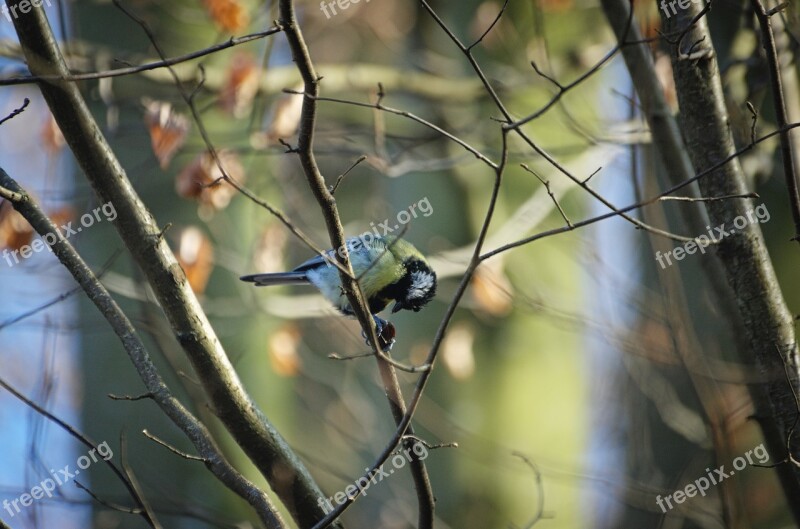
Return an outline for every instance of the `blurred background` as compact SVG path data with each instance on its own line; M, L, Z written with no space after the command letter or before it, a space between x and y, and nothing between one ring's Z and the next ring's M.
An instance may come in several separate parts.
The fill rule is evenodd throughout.
M774 470L751 467L665 514L656 501L762 443L746 388L748 368L737 363L728 311L713 300L699 253L662 270L654 257L674 244L614 218L504 252L481 266L456 313L415 419L417 434L432 444L459 445L431 450L426 460L437 502L437 527L460 529L548 527L554 529L792 527ZM268 211L226 186L204 187L220 176L168 71L159 69L130 76L81 83L86 97L134 186L168 238L246 387L331 497L358 478L395 431L374 359L329 359L368 352L356 322L337 315L311 288L255 289L237 279L243 273L284 271L312 256ZM141 434L143 429L192 454L188 441L150 401L115 401L107 395L139 395L144 389L115 335L50 253L42 252L12 265L0 259L0 376L25 395L113 451L115 463L127 465L166 527L257 527L255 514L195 461L183 460ZM415 205L421 213L407 223L405 236L429 257L441 279L437 298L421 312L393 315L398 340L391 354L404 363L421 364L467 263L487 208L495 174L457 144L414 121L371 108L324 101L319 104L315 153L329 185L363 155L335 192L347 236L362 234ZM500 152L499 112L459 50L419 4L394 0L350 1L349 7L298 1L298 15L325 96L368 104L380 101L433 122L497 162ZM279 141L294 143L302 98L281 91L301 86L283 36L278 34L175 66L195 102L230 175L283 212L321 247L330 246L322 218L297 161ZM666 189L666 170L653 153L622 58L615 57L523 129L540 147L618 207ZM575 0L513 1L473 54L510 112L521 118L547 104L559 90L530 64L566 85L599 62L616 44L598 3ZM194 375L150 291L105 217L71 239L136 325L173 392L209 426L233 462L255 483L268 487L210 410ZM0 127L2 167L35 195L55 218L76 220L101 205L79 172L35 87L25 84L0 89L3 116L32 99L26 111ZM517 138L510 135L510 158L486 250L609 211ZM278 16L275 4L232 0L129 1L125 4L145 20L168 55L176 56L270 27ZM0 500L11 501L87 452L86 447L6 392L0 392ZM74 70L99 71L158 59L142 28L109 2L84 0L47 7ZM736 2L720 1L710 20L738 141L748 141L750 122L743 101L760 102L766 88L751 23ZM773 175L777 141L763 143L742 161L771 218L761 226L791 311L798 313L797 262L783 180ZM145 528L142 518L103 505L71 482L13 516L0 509L0 518L14 529L41 527ZM346 527L406 528L416 524L416 499L408 470L397 471L363 496L342 518ZM433 7L464 44L480 38L504 5L468 0ZM107 503L131 506L126 491L105 465L94 463L77 480ZM687 236L679 216L683 204L668 201L635 213L643 221ZM0 211L0 244L17 250L34 235L8 208ZM0 18L4 73L21 73L11 22ZM658 35L656 3L636 4L637 23L646 35ZM675 105L669 61L656 43L652 47L669 102ZM676 343L707 361L707 373L687 372ZM407 399L418 377L398 371ZM775 128L767 110L758 121L761 132ZM785 20L798 30L792 9ZM708 426L711 412L723 425ZM712 392L713 403L697 397Z

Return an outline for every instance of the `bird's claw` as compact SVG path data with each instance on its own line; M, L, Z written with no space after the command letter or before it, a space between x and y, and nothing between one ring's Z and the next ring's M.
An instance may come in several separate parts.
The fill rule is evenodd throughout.
M396 330L393 324L377 316L373 316L376 325L375 329L381 348L386 351L390 351L396 340L395 341ZM364 331L362 330L362 336L368 346L372 346L372 342Z

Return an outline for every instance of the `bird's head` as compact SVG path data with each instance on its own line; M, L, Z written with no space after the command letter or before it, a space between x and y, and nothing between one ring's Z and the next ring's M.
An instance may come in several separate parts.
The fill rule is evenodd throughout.
M435 273L429 265L423 259L413 258L405 262L406 272L400 282L396 302L392 309L392 313L396 313L400 310L412 310L417 313L423 307L435 296L437 285L437 278Z

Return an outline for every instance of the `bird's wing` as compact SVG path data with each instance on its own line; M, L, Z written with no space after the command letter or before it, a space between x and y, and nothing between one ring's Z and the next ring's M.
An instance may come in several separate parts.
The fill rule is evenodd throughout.
M291 271L296 272L305 272L309 270L314 269L320 266L330 265L322 256L317 255L300 264ZM333 253L330 249L324 253L332 259L333 257Z
M300 264L291 271L294 272L303 272L314 269L321 266L333 266L321 256L317 255ZM352 254L355 251L365 247L361 238L357 237L351 237L345 240L348 247L348 253ZM384 241L378 237L368 242L367 246L376 250L381 251L385 250L386 246ZM324 254L332 261L336 260L336 252L330 248Z

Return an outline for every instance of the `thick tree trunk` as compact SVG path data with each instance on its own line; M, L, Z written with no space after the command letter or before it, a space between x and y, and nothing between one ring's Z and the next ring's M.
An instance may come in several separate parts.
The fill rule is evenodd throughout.
M746 228L730 230L734 219L745 216L753 207L752 200L738 200L709 201L707 208L712 227L723 225L730 235L724 237L714 248L722 262L727 281L735 295L738 309L742 317L746 348L739 356L746 362L753 362L761 372L768 375L768 383L751 385L751 391L756 407L756 418L760 421L773 462L785 460L787 456L787 442L797 414L797 404L793 392L799 392L797 350L792 319L778 284L758 223L748 222ZM663 29L667 34L692 26L670 54L680 109L679 122L695 171L700 172L731 156L735 152L715 53L705 16L692 24L693 19L700 13L701 6L691 2L687 9L668 15L662 12ZM739 160L735 158L728 163L699 180L702 195L711 197L747 193ZM778 465L777 471L796 521L800 524L800 468L788 462ZM782 376L785 364L788 375ZM795 438L790 449L798 444Z

